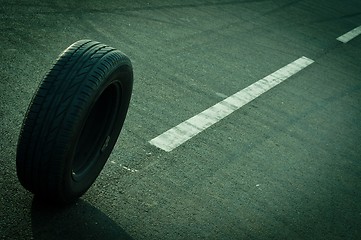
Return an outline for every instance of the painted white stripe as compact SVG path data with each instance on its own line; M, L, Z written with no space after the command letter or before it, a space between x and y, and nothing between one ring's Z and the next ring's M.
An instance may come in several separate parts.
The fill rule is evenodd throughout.
M138 170L137 169L133 169L128 167L121 164L119 165L124 169L133 173L138 172Z
M285 66L271 74L249 86L218 103L189 119L172 128L160 135L149 141L149 143L165 151L169 152L196 135L219 121L229 115L243 106L269 90L314 62L313 60L306 57L302 57Z
M346 43L353 39L354 38L361 34L361 26L357 27L348 32L337 38L337 40L342 41L340 42Z

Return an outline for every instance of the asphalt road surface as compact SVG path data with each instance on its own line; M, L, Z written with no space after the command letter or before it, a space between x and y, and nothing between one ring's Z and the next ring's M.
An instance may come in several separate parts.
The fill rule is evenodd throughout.
M220 0L108 1L92 0L86 1L0 0L0 170L0 239L271 239L361 239L361 34L361 0L256 0L224 1ZM17 180L15 165L17 139L26 109L41 79L63 49L79 39L90 39L102 42L119 49L128 55L133 62L135 77L133 97L123 131L104 169L93 186L76 204L60 208L45 205L24 189ZM313 61L281 83L169 151L165 151L153 145L149 141L238 92L303 57ZM343 41L339 37L353 30ZM283 73L291 71L287 67Z

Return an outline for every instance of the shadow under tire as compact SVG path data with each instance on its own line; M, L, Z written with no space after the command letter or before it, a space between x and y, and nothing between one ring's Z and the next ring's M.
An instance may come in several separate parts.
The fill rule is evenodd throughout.
M72 202L84 194L91 186L103 168L116 142L122 128L128 109L132 91L133 79L133 72L131 62L122 52L101 43L89 40L79 40L62 52L51 69L43 79L31 101L23 122L18 142L16 164L18 179L25 188L40 197L54 202L65 203Z

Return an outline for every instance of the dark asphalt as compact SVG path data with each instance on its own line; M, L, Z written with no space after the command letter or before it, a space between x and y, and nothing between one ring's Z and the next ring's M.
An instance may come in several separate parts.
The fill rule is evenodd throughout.
M361 2L357 0L264 0L224 1L220 0L154 1L90 1L0 0L0 171L0 239L296 239L361 239L361 35L346 43L337 42L337 37L361 25ZM93 186L76 204L62 208L48 206L35 198L21 186L16 177L15 160L17 138L27 106L37 86L60 52L78 39L92 39L120 49L130 57L134 65L135 81L132 101L122 134L103 171ZM313 64L171 152L167 153L149 144L149 140L302 56L315 60Z

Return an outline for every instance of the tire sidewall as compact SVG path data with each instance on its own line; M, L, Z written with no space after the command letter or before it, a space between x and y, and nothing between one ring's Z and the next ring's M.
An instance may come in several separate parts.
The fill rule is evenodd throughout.
M98 78L100 79L98 90L91 96L85 109L81 115L81 120L75 129L70 146L66 159L67 159L63 173L63 183L60 185L64 188L59 192L63 192L63 201L72 201L84 194L93 183L103 168L116 142L122 128L127 112L131 96L132 88L132 68L127 58L121 63L115 64L113 69L107 72L105 76ZM114 120L113 125L105 135L109 135L110 139L108 145L104 151L100 153L100 154L96 161L86 173L87 176L82 178L80 181L75 181L72 175L72 167L79 139L88 116L94 105L108 86L119 82L120 86L120 104Z

